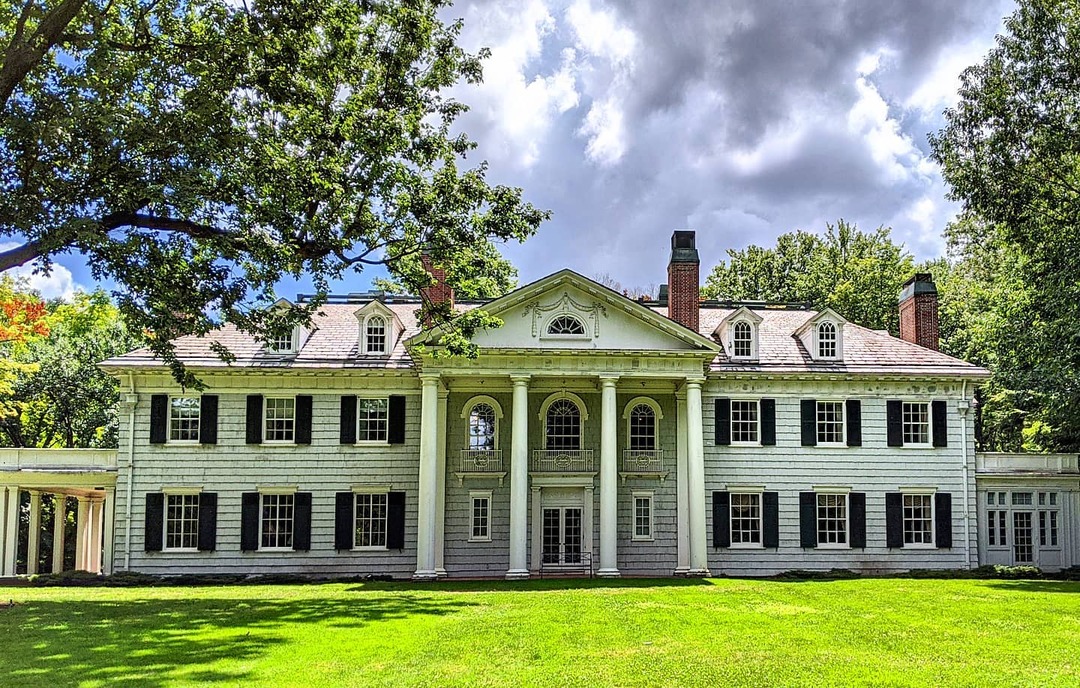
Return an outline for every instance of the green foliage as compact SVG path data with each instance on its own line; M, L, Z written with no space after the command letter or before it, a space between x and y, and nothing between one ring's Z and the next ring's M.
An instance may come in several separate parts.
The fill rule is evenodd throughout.
M728 250L728 262L721 262L708 277L702 293L708 298L742 300L766 300L810 303L813 308L831 308L850 320L866 327L898 333L899 329L896 301L902 284L914 271L912 258L901 246L893 243L888 228L879 228L871 233L862 232L854 225L839 219L836 225L828 224L824 236L800 230L779 236L775 248L749 247L742 251Z
M931 146L954 198L963 202L964 216L949 229L949 238L961 264L982 271L982 286L976 287L976 300L984 314L973 331L973 343L994 368L996 392L1007 393L1018 406L1001 414L1016 430L1006 445L1068 451L1080 449L1080 264L1074 254L1080 242L1080 5L1071 0L1025 0L1006 22L1005 29L984 61L963 72L959 104L945 112L946 127L931 137Z
M444 265L448 283L454 285L456 299L492 299L500 297L516 288L518 271L510 262L501 255L497 247L488 241L462 251L451 264ZM410 276L413 284L425 285L425 275L418 256L410 256L401 260L399 271ZM372 281L374 289L391 294L417 294L401 280L377 278Z
M0 6L0 140L6 154L0 157L0 234L26 243L0 254L0 270L74 250L86 255L95 277L120 283L119 306L133 330L154 333L149 344L187 385L197 382L176 362L170 341L180 335L206 333L225 320L261 337L310 319L320 301L282 313L266 312L280 278L310 276L322 296L330 281L373 264L387 264L392 276L413 292L427 282L408 259L424 250L445 267L467 265L462 278L503 280L504 268L486 273L488 242L526 240L549 215L524 201L520 189L488 184L486 163L462 167L473 141L451 128L466 106L445 94L451 86L479 82L486 50L471 56L456 45L462 24L441 21L447 0L253 0L60 0L48 3L9 0Z

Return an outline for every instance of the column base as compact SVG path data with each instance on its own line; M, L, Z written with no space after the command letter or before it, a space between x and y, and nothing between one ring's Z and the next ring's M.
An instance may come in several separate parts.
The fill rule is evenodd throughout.
M692 569L687 572L686 577L695 577L702 578L711 577L710 569L706 568L699 569Z
M690 574L690 570L688 566L679 566L674 570L672 575L675 577L688 577Z
M530 575L529 571L525 569L511 569L506 573L505 578L507 580L525 580L529 579Z
M601 568L596 572L597 577L604 578L618 578L621 574L617 568Z
M412 580L421 582L437 580L437 573L433 570L421 571L417 570L412 576Z
M435 569L435 573L438 578L446 578L447 574L446 569L438 567Z

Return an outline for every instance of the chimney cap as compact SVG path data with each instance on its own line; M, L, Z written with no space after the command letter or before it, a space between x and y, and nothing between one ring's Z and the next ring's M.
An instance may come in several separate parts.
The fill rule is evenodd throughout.
M693 230L675 230L672 235L671 240L671 263L699 263L700 261L696 245L696 232Z
M900 294L899 301L902 302L917 295L926 294L937 294L937 290L931 273L917 273L904 283Z
M669 296L669 287L666 283L660 285L658 291L657 302L663 305L667 305Z

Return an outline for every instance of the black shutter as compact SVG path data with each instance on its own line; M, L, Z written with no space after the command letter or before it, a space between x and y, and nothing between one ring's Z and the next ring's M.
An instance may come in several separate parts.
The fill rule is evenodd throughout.
M801 412L801 442L802 446L816 446L817 442L817 402L813 399L803 399L800 404Z
M776 403L774 399L760 399L761 425L761 444L764 446L772 446L776 444Z
M163 544L164 494L159 492L146 493L145 517L144 522L144 550L148 552L163 550ZM63 503L63 497L60 502Z
M405 492L389 492L387 496L387 534L386 541L387 549L403 549L405 542Z
M948 447L947 414L947 409L946 402L942 400L936 400L931 403L932 433L932 443L934 447Z
M218 396L214 395L202 395L200 403L199 440L201 444L212 445L217 443L218 439L217 435L218 423Z
M258 492L242 493L241 516L241 551L253 551L258 549L260 539L259 526L260 496Z
M731 401L727 398L717 398L714 403L714 443L717 445L731 445L730 425L731 411Z
M150 431L150 437L149 442L152 444L163 444L167 441L168 427L168 396L163 394L156 394L151 396Z
M259 444L262 440L263 418L263 397L260 395L248 395L247 399L246 416L246 444Z
M778 548L779 544L778 496L778 492L764 492L762 496L762 526L763 530L762 535L762 543L765 548Z
M903 532L903 497L902 493L888 493L885 495L886 517L886 543L888 548L902 548L904 543Z
M335 506L335 550L351 550L354 545L354 522L355 496L353 492L337 492Z
M799 501L800 503L800 532L801 546L804 548L815 548L817 544L816 513L816 493L812 492L801 492Z
M388 444L405 444L405 428L406 400L405 396L397 395L390 395L389 400L388 417L389 421L388 434Z
M356 431L357 397L354 395L345 395L341 397L340 414L340 444L354 444L356 441Z
M846 444L850 447L857 447L862 446L861 423L861 401L852 399L846 401Z
M311 547L311 528L312 496L311 492L297 492L294 497L294 525L293 548L298 551L308 551Z
M952 520L951 497L951 493L937 493L935 496L935 524L936 546L939 548L952 548Z
M729 520L730 496L728 492L715 490L712 494L713 548L722 548L730 546L730 524Z
M850 529L849 545L853 548L866 548L866 494L853 492L848 494L848 501Z
M898 447L903 446L903 402L899 400L889 400L887 403L887 445L891 447Z
M198 551L214 551L216 547L216 526L218 497L217 493L208 493L204 492L199 494L198 521Z
M295 437L295 443L301 445L307 445L311 444L312 429L312 396L308 395L297 395L295 399L296 418Z

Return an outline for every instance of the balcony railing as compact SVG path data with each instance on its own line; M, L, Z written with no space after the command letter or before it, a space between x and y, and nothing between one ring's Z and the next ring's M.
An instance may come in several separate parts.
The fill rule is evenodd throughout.
M533 450L530 466L530 471L542 473L583 473L594 472L593 450Z
M1074 454L1037 454L990 452L976 454L976 471L982 473L1034 473L1057 474L1075 474L1080 472L1078 465L1078 456Z
M504 471L502 450L489 450L461 449L459 472L464 473L499 473Z
M623 454L621 471L625 473L642 474L659 474L665 472L663 450L643 450L625 449Z

